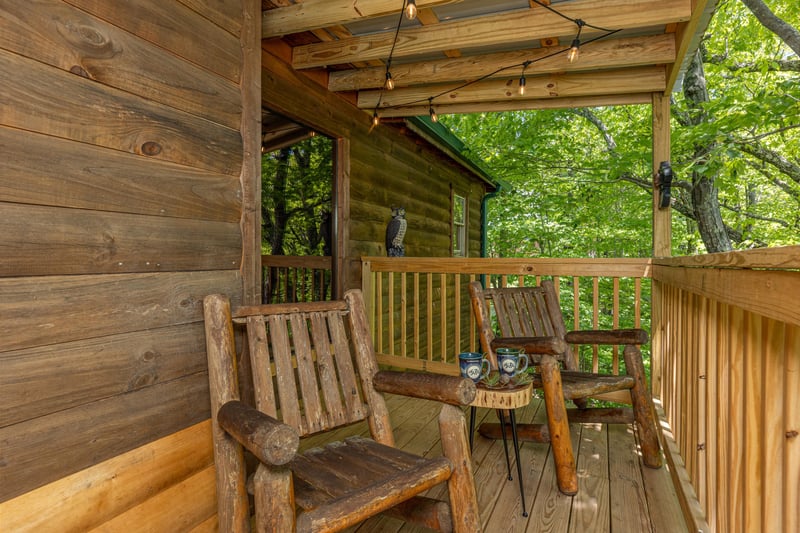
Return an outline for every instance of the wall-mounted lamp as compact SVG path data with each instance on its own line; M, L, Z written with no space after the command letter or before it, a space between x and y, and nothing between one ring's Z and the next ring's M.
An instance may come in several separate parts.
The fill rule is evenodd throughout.
M657 174L658 180L658 186L660 190L660 194L659 209L669 208L671 201L671 185L674 175L669 161L661 161Z

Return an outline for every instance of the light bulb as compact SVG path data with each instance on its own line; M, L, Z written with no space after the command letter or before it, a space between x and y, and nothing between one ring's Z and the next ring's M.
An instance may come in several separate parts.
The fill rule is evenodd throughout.
M393 79L391 73L387 70L386 74L386 78L385 87L388 90L393 90L395 86L394 80Z
M372 119L372 125L374 126L378 126L380 122L380 119L378 115L377 111L374 111Z
M408 0L405 11L406 17L410 20L416 19L417 14L417 8L415 0Z
M434 106L430 106L429 111L432 122L438 122L438 116L433 107Z
M519 95L521 96L525 94L526 84L526 79L523 73L519 81Z
M571 63L578 59L580 52L580 41L576 38L572 43L571 47L567 53L567 60Z

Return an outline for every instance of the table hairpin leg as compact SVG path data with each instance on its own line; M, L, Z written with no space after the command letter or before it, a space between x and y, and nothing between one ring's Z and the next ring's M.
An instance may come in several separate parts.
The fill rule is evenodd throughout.
M507 440L505 428L505 419L504 414L502 409L497 409L497 415L499 419L500 423L506 461L507 464L508 480L512 480L511 470L510 459L508 451Z
M522 509L523 510L522 514L523 518L528 516L523 487L522 470L520 459L518 438L516 424L515 413L513 409L509 410L509 415L512 432L512 437L516 458L518 477L520 490ZM504 428L503 431L505 435Z
M476 407L471 405L470 412L470 416L469 439L469 444L470 454L473 450L474 434L475 429L474 427L475 423Z

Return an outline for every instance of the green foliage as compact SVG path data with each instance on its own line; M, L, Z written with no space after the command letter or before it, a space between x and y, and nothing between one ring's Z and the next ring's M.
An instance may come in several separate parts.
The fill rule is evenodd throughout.
M262 216L263 220L262 253L280 255L327 255L325 238L330 238L329 216L332 211L331 204L333 165L331 140L323 136L315 136L290 147L262 155Z
M472 155L486 162L494 176L513 185L513 191L504 191L489 203L489 255L507 257L649 257L652 245L651 150L652 135L650 105L582 110L555 110L444 116L440 119L470 146ZM698 113L680 92L673 94L672 163L679 186L672 189L679 205L673 211L673 254L702 253L703 245L693 215L695 208L690 190L693 176L713 179L719 195L723 220L737 248L800 244L800 76L796 70L782 70L781 61L799 60L779 38L763 27L740 1L722 1L703 42L705 73L709 100L700 107L706 119L693 126L688 119ZM796 26L800 18L800 2L781 0L770 4L775 13ZM704 148L702 160L696 157L698 145ZM794 164L799 174L790 174Z

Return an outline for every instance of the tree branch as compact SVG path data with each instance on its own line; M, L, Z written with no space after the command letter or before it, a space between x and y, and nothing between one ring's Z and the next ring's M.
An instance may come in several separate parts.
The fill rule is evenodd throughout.
M741 0L765 27L774 33L779 37L800 57L800 32L788 23L775 15L762 0Z
M776 223L784 227L790 227L790 223L784 220L764 216L753 213L747 212L743 209L739 207L729 205L721 201L720 203L721 207L738 214L740 214L748 218L770 222Z

